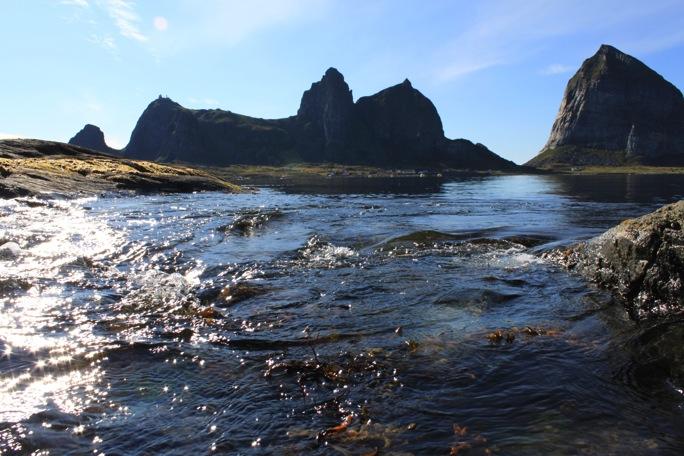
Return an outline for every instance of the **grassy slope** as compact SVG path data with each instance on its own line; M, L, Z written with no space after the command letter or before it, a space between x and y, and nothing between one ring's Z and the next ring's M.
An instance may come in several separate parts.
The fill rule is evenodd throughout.
M584 174L684 174L684 167L652 166L632 165L634 166L589 166L574 170L573 173Z
M603 150L583 148L575 146L563 146L553 149L547 149L543 151L527 163L527 165L558 172L567 172L587 174L617 173L628 174L677 174L684 173L684 167L678 166L652 166L640 164L635 160L629 158L624 151Z
M207 172L185 166L175 165L168 165L145 161L135 160L127 160L104 157L36 157L34 158L0 158L0 173L9 175L27 170L63 175L67 175L75 173L84 176L101 176L137 174L159 177L170 176L184 176L213 177ZM236 190L238 187L225 181L226 188Z

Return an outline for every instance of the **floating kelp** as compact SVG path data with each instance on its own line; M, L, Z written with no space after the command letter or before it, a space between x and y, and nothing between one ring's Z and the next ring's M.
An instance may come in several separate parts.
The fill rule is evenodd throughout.
M545 328L539 327L527 326L522 328L514 327L507 329L498 329L487 334L486 338L491 342L497 344L502 342L513 343L516 339L517 336L535 337L538 336L549 336L553 337L558 335L561 331L556 328Z

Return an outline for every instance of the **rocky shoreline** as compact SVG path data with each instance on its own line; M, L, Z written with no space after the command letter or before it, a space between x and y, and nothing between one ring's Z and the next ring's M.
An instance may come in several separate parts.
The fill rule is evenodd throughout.
M0 140L0 198L11 198L23 196L37 196L43 194L56 194L62 196L93 195L111 192L128 191L143 193L170 192L216 191L237 192L242 188L208 172L184 166L161 164L145 161L124 159L73 145L56 142L31 139Z
M597 237L564 250L555 250L544 256L568 269L579 273L602 288L610 290L626 307L632 318L638 320L650 317L670 316L681 313L684 308L684 200L664 206L654 212L635 219L628 219Z

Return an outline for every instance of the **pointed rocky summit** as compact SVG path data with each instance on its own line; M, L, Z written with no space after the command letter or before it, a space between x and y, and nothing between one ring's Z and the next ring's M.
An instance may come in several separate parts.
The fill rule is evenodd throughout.
M305 131L305 136L311 141L319 141L318 147L330 150L327 159L334 158L330 156L348 146L348 141L353 129L353 113L354 105L352 93L344 79L343 75L335 68L329 68L320 81L312 84L311 88L303 93L299 109L297 113L297 120L302 124Z
M639 164L650 165L684 165L684 99L680 90L636 58L628 55L609 45L602 45L595 55L585 61L567 85L560 108L547 143L539 155L530 161L528 165L549 168L567 166L599 165L614 166Z

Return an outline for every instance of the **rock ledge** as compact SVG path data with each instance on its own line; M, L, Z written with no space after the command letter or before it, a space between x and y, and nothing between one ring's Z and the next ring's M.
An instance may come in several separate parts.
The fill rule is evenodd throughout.
M681 313L684 309L684 200L664 206L654 212L635 219L626 220L598 237L571 247L563 251L553 251L545 256L568 268L578 272L601 287L611 290L618 299L622 300L633 318L638 319L655 316L663 316Z

